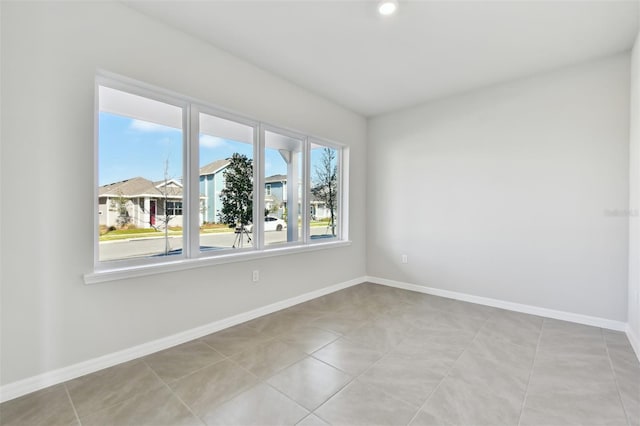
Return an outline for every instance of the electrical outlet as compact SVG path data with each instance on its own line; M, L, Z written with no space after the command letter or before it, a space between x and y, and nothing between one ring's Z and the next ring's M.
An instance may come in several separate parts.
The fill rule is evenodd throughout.
M259 270L254 270L252 276L252 281L254 282L258 282L259 280Z
M404 253L401 257L401 261L403 264L407 264L408 262L408 256L405 254Z

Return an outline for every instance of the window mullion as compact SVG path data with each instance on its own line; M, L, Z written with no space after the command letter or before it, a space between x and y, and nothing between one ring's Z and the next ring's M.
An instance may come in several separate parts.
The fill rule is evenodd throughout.
M338 182L340 190L338 200L338 211L340 215L338 224L339 238L342 239L347 239L349 232L348 208L349 192L349 175L348 177L349 151L346 147L339 150L338 165L338 174L339 182Z
M188 136L186 142L187 182L187 198L184 203L187 207L188 227L186 234L188 235L188 246L186 250L187 257L194 258L199 256L200 210L199 169L199 115L198 110L194 105L189 105L187 112L188 120L185 126L187 130Z
M342 210L344 189L342 185L343 185L343 169L342 165L343 157L343 150L338 150L337 155L337 183L336 187L338 191L336 198L337 226L337 230L336 234L339 239L342 235L342 221L343 223Z
M264 248L264 214L265 196L264 172L264 157L265 131L264 126L260 123L255 129L254 160L254 201L253 216L254 246L258 251Z
M310 241L310 141L308 137L306 137L303 146L303 160L302 193L302 198L301 202L302 210L302 221L303 243L306 244Z
M98 76L95 81L94 92L94 131L93 160L94 168L93 172L94 182L94 206L98 206L99 211L99 188L100 184L99 179L99 130L100 124L99 113L100 109L99 104L99 95L100 85L104 80ZM100 248L100 239L99 232L96 232L100 225L100 220L99 216L94 214L93 238L94 248L94 270L97 269L100 262L99 252ZM107 217L104 222L108 222L109 207L107 207L105 214Z

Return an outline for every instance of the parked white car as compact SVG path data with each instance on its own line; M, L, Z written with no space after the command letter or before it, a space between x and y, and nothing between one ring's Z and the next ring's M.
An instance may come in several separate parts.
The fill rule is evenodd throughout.
M271 216L265 216L264 229L266 231L280 231L287 228L286 222L281 219ZM253 224L249 224L244 227L249 232L253 232Z

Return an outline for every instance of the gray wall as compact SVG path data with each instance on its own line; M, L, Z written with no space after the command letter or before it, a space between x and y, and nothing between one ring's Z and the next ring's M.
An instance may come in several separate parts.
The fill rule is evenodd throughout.
M374 118L369 122L368 172L367 271L369 275L473 295L621 321L627 320L628 163L629 147L629 54L625 54L496 86ZM408 254L409 264L401 264L401 254Z
M1 172L3 211L1 220L2 280L0 384L8 383L150 341L281 300L365 275L365 168L366 121L359 116L189 36L154 21L116 2L2 2L1 25L2 73L2 145ZM97 69L104 69L203 100L275 124L345 143L351 147L351 238L354 244L348 247L191 270L86 286L82 274L92 271L95 205L93 199L93 141L94 77ZM260 268L260 284L251 283L251 270Z
M636 344L640 344L640 32L632 52L631 62L631 104L630 115L631 119L630 142L630 212L629 247L629 278L628 301L628 323ZM640 352L640 347L635 348Z

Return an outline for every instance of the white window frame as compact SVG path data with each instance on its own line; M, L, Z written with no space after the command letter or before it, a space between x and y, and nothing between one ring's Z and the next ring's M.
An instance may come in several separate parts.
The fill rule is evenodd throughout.
M346 212L348 203L345 195L348 190L347 175L345 172L345 167L348 163L348 148L334 142L315 137L310 136L308 142L308 150L306 165L308 175L304 181L306 185L307 215L310 215L310 211L311 189L312 177L310 148L312 144L319 145L337 150L337 186L338 190L337 203L337 220L336 236L330 241L340 241L347 238L348 232L348 220L344 220L343 216ZM308 244L319 244L324 242L309 240ZM306 224L310 235L310 219Z
M302 145L302 157L303 169L302 173L303 183L307 182L303 179L306 176L309 162L306 154L308 150L309 142L309 136L302 133L281 127L274 126L266 123L261 123L261 134L262 138L260 149L263 154L266 147L264 137L267 131L291 138L300 141ZM262 238L260 250L271 250L288 246L301 246L309 243L308 216L308 212L304 212L304 207L301 212L302 224L302 235L295 241L287 241L269 246L265 246ZM302 191L301 201L300 199L301 206L304 206L308 199L306 191ZM290 185L286 185L287 189L283 184L283 198ZM260 206L264 206L264 198L265 192L263 192ZM260 168L264 171L264 158L262 158ZM264 226L264 220L260 220L262 226ZM287 198L287 205L292 202ZM261 230L261 235L264 236L264 230ZM267 179L263 172L263 179Z
M94 197L93 201L94 219L94 270L84 275L85 283L90 284L212 265L251 260L255 259L337 247L351 244L348 238L348 146L304 133L269 124L211 105L207 103L108 72L99 72L95 79L94 126ZM183 179L184 185L182 204L183 236L182 254L178 255L99 261L99 215L97 211L98 204L99 124L99 86L111 88L182 108ZM270 246L264 245L264 223L260 208L254 208L253 247L200 252L199 237L199 113L211 115L253 127L253 138L254 206L264 206L265 190L264 162L265 132L272 131L302 141L302 180L304 187L301 197L302 234L298 240ZM310 215L309 206L311 182L310 147L313 143L338 150L338 220L336 236L328 241L310 239Z
M94 210L98 203L98 190L99 186L98 171L99 160L98 156L99 148L99 87L106 87L121 91L178 107L182 109L182 163L183 181L190 175L189 162L190 150L189 146L190 132L189 102L185 99L161 89L125 78L110 76L106 74L97 74L95 82L94 122ZM146 257L108 261L99 261L99 233L94 231L94 273L116 269L123 269L137 267L146 267L158 263L159 258ZM183 249L180 255L165 256L165 259L169 258L173 261L185 260L189 254L187 248L189 244L190 236L185 233L184 229L191 229L190 219L183 215ZM189 200L186 188L183 192L183 211L184 209L184 201ZM94 222L94 230L99 229L99 216Z
M259 195L256 191L258 163L261 156L259 148L260 144L260 123L255 120L222 110L204 103L195 101L191 103L191 134L196 135L191 142L192 148L192 153L191 158L193 170L199 170L199 114L205 114L231 121L253 128L253 178L254 182L253 201L254 206L258 205ZM237 254L255 251L258 247L258 240L256 230L261 231L263 224L254 224L252 240L254 241L253 247L235 248L226 248L214 251L210 251L200 252L199 235L199 228L194 226L189 231L191 235L191 254L190 258L214 258L229 254ZM190 199L189 204L190 208L189 212L190 218L198 223L199 200L195 212L191 203L196 203ZM193 188L199 188L198 182L200 177L195 172L195 176L190 176L190 182ZM254 221L256 213L254 208Z

